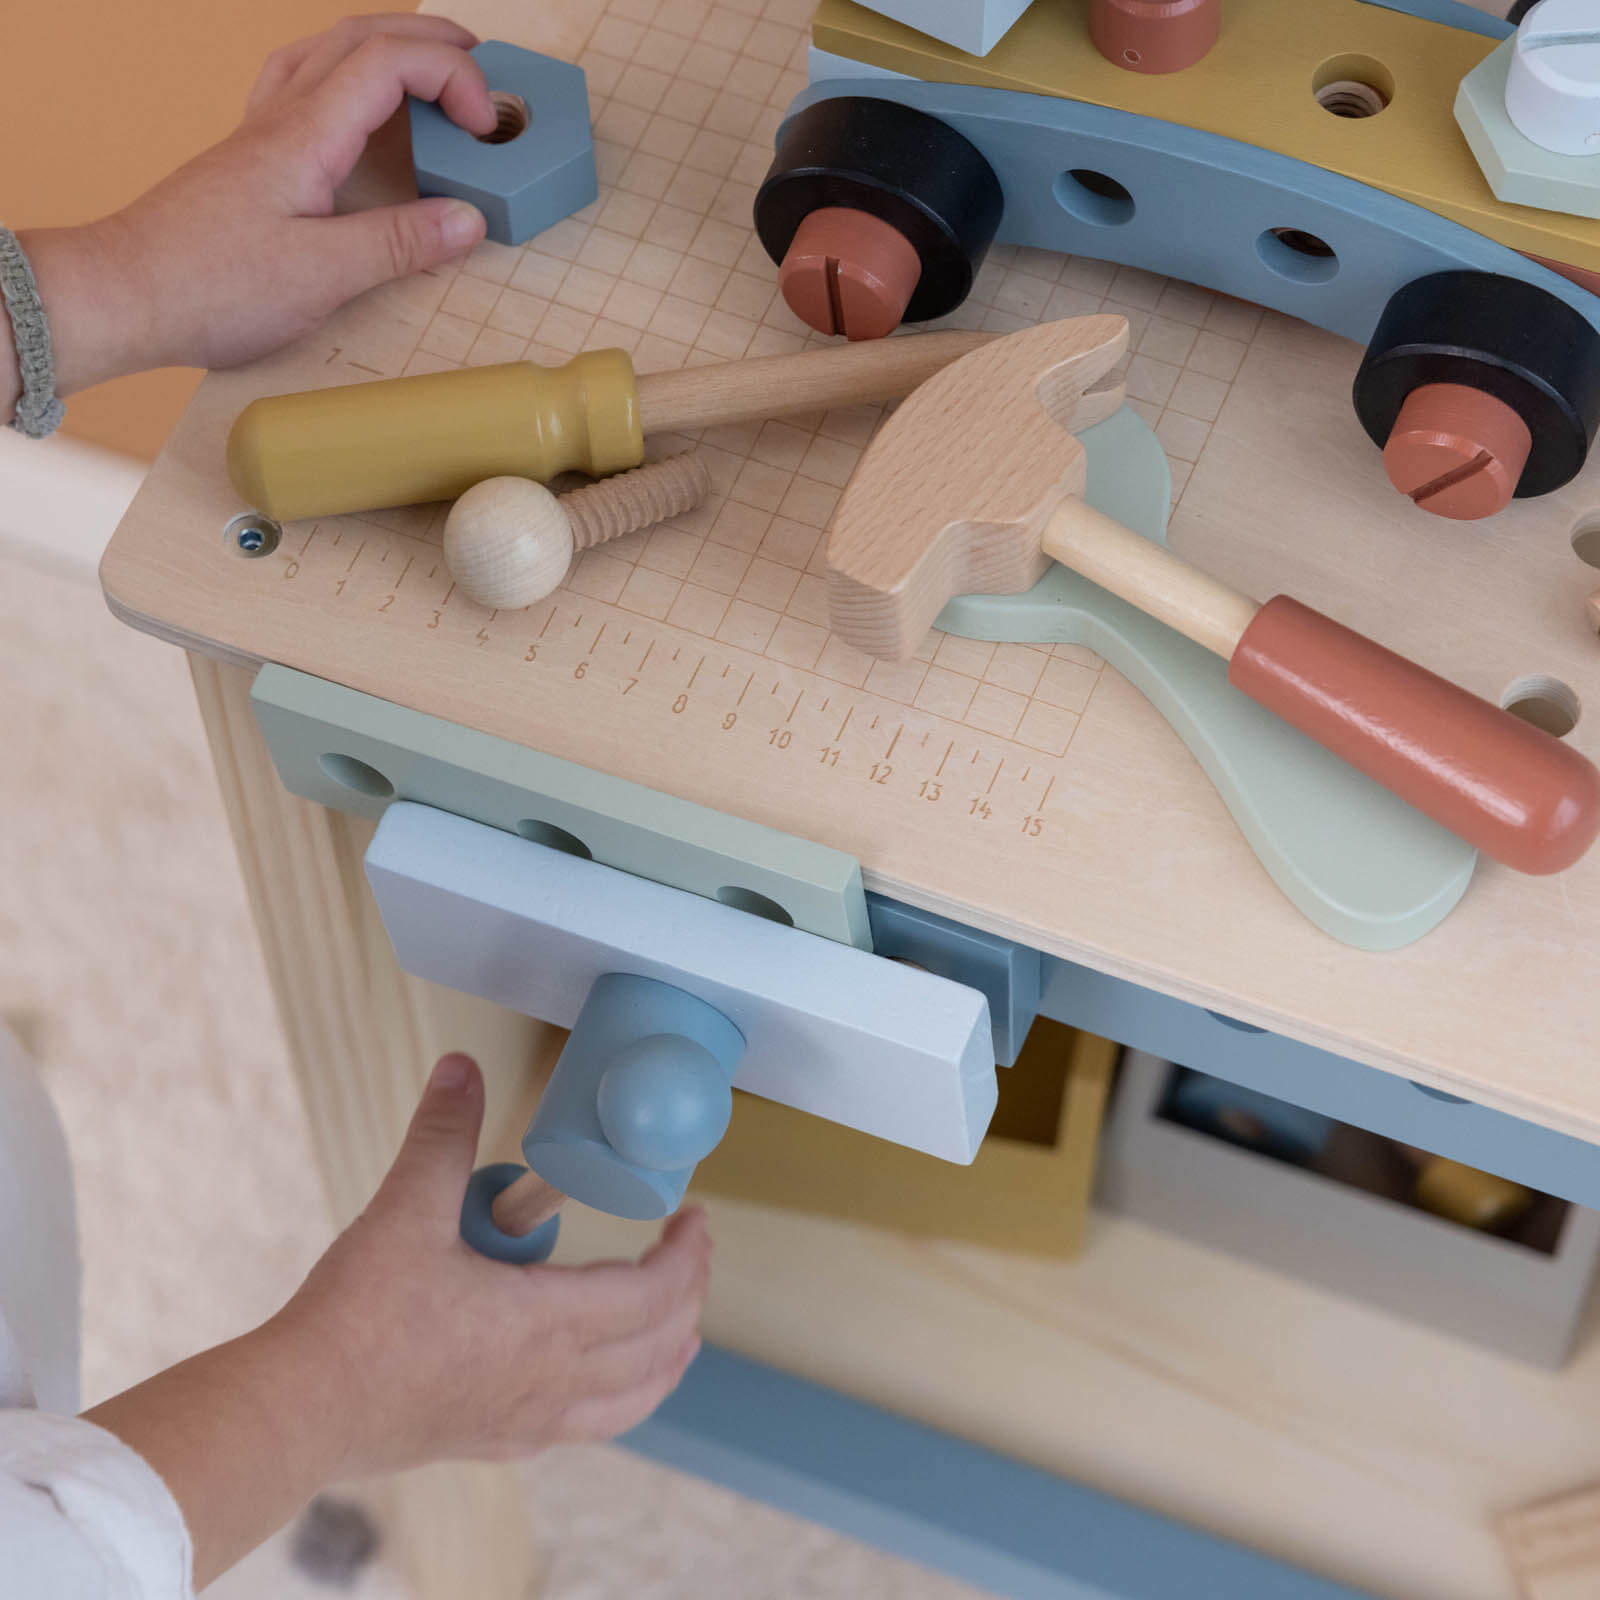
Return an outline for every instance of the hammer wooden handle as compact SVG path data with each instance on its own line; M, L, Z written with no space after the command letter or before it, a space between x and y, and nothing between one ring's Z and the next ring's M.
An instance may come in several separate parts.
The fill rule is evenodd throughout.
M635 377L627 354L619 349L588 352L555 369L521 361L267 397L248 405L233 425L226 448L230 478L245 503L282 521L459 497L474 484L503 475L546 481L567 469L604 477L642 462L644 433L681 430L899 398L950 363L991 340L992 335L953 330Z
M1578 861L1600 832L1600 772L1578 752L1545 732L1283 595L1260 605L1073 497L1060 504L1045 527L1041 548L1049 555L1228 660L1230 683L1491 857L1525 873L1554 873Z
M557 1213L567 1197L530 1170L499 1193L491 1205L491 1215L496 1225L505 1233L513 1237L520 1237L532 1231Z

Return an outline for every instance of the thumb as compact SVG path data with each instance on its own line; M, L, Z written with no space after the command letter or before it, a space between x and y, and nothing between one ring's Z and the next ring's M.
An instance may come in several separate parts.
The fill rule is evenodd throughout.
M483 1081L476 1063L468 1055L453 1053L442 1057L436 1064L401 1147L374 1200L374 1210L405 1213L410 1219L445 1222L453 1232L457 1224L465 1190L474 1162L484 1111Z
M332 288L341 303L379 284L457 259L472 250L485 236L486 222L481 212L463 200L435 197L393 206L378 207L318 221L323 282Z

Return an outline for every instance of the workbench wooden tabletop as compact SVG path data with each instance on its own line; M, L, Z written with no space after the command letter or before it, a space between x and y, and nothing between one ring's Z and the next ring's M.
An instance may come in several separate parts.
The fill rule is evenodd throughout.
M1382 955L1346 949L1302 919L1267 878L1193 758L1142 697L1083 647L985 644L936 633L911 664L876 663L828 635L822 575L823 529L880 413L872 408L709 431L700 441L714 494L700 511L582 558L557 594L523 613L490 613L453 594L441 557L441 506L291 525L269 559L242 560L221 535L241 506L227 480L223 444L233 417L256 395L523 357L558 364L585 347L623 346L642 372L803 348L819 341L787 312L749 218L781 113L805 81L807 0L605 0L541 9L477 0L450 9L478 31L575 59L587 69L602 191L597 203L517 250L486 244L459 268L427 273L364 297L313 338L256 367L208 378L113 540L102 571L110 604L133 624L228 661L284 663L856 854L870 886L1249 1021L1580 1135L1600 1140L1600 853L1559 877L1532 880L1483 862L1460 907L1413 947ZM1476 525L1434 519L1393 494L1349 404L1358 348L1315 329L1197 288L1085 259L997 248L953 324L1008 331L1035 321L1108 310L1130 318L1129 394L1165 446L1174 471L1173 547L1250 594L1288 591L1492 699L1529 675L1555 678L1588 701L1600 700L1600 647L1583 614L1598 574L1573 554L1573 530L1600 513L1600 462L1563 490ZM1600 757L1600 721L1592 703L1570 741ZM653 455L697 442L660 437Z

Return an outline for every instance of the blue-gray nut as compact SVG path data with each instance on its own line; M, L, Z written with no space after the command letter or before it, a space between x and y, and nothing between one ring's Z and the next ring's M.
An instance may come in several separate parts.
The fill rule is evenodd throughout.
M597 181L584 71L576 65L499 41L485 41L471 52L483 70L501 111L501 133L516 127L526 109L526 126L502 142L483 141L455 124L434 103L410 99L409 110L413 158L419 195L463 198L485 213L488 237L508 246L520 244L596 199Z

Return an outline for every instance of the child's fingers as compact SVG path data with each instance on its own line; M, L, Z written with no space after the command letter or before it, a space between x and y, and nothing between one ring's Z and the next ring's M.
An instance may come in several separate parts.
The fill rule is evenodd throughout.
M484 236L486 224L482 214L465 201L436 197L389 207L378 207L331 218L306 219L301 223L302 263L313 271L320 291L339 304L381 283L453 260L469 252Z
M464 49L432 40L377 32L363 39L328 72L327 76L298 102L331 178L339 182L351 171L367 140L398 109L407 94L439 104L441 111L471 133L486 134L496 126L496 115L481 67Z
M312 41L312 48L297 66L285 88L293 98L310 92L323 82L333 70L367 40L379 35L436 43L464 51L470 50L478 41L468 30L446 18L402 13L390 13L347 18L333 29Z
M641 1334L670 1318L684 1302L700 1303L709 1281L710 1245L702 1214L692 1210L670 1219L659 1242L636 1264L609 1262L564 1269L548 1280L547 1288L560 1284L570 1298L585 1343L593 1345Z
M652 1414L677 1386L684 1372L699 1350L700 1342L696 1335L679 1348L669 1369L647 1381L619 1394L580 1401L568 1409L558 1421L555 1432L561 1443L600 1442L614 1438L639 1424Z
M306 93L317 84L364 39L379 32L426 38L467 50L479 42L470 31L446 18L395 12L346 17L329 29L275 49L263 65L247 104L249 113L285 94L291 97Z
M696 1332L702 1308L698 1298L688 1298L663 1321L646 1332L591 1347L583 1352L577 1372L575 1386L578 1392L594 1397L621 1394L674 1370L681 1352Z
M473 1165L484 1112L484 1089L477 1063L462 1053L452 1053L439 1060L417 1107L401 1147L372 1204L372 1211L403 1215L406 1227L434 1224L455 1233L464 1193Z

